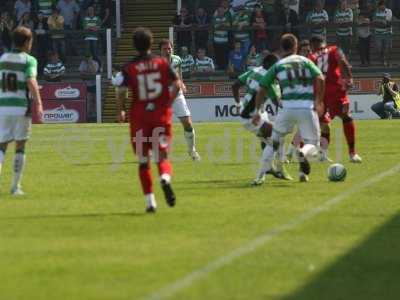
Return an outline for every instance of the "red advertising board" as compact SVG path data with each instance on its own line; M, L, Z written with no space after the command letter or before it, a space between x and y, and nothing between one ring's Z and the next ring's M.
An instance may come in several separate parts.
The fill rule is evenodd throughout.
M86 97L87 93L85 84L81 83L46 83L41 86L40 91L43 104L43 123L79 123L86 122ZM33 122L38 123L37 117L33 114Z

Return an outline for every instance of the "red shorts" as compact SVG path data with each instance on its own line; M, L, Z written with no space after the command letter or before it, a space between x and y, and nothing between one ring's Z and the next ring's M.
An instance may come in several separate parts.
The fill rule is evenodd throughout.
M326 112L323 117L320 118L320 121L324 123L328 123L337 116L341 116L349 112L349 106L350 102L346 92L340 89L336 88L327 88L325 95L324 103Z
M157 160L157 155L161 153L166 154L169 150L172 138L172 127L171 123L166 123L162 122L156 123L138 122L136 121L130 123L130 131L131 141L133 148L139 159L139 161L146 160L149 155L151 150L156 162Z

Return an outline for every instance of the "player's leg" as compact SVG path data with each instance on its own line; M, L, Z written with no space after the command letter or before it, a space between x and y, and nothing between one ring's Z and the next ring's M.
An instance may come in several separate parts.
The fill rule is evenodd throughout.
M8 116L0 116L0 174L1 176L2 166L4 161L8 143L14 139L12 132L13 132L13 128L12 117Z
M299 132L299 130L298 129L292 139L291 143L288 146L288 148L286 154L286 162L290 162L292 160L293 156L298 148L302 148L304 145L303 139L302 138Z
M342 110L340 115L339 116L342 120L344 133L348 147L350 159L350 162L356 163L360 163L362 162L362 158L356 153L355 142L355 123L350 113L349 104L348 102L342 104Z
M299 163L299 179L302 183L308 181L308 176L311 171L311 167L308 160L312 157L315 157L318 153L320 142L320 137L321 133L320 129L319 120L317 113L313 110L305 109L297 110L295 113L296 120L302 137L304 141L304 146L297 151Z
M183 126L184 132L184 136L187 146L188 153L192 159L196 161L200 160L200 156L196 150L196 135L195 130L192 123L191 114L186 102L184 95L180 93L175 100L173 104L173 109L174 113L178 118Z
M14 175L11 188L11 194L16 195L22 195L24 194L21 187L21 182L24 168L26 159L25 152L25 146L30 134L31 128L31 118L24 116L14 116L15 121L14 132L14 139L16 143L15 153L13 165Z
M319 122L320 122L321 135L320 142L320 161L325 161L332 162L332 161L328 156L328 150L330 142L330 118L328 118L326 113L324 116L320 118Z

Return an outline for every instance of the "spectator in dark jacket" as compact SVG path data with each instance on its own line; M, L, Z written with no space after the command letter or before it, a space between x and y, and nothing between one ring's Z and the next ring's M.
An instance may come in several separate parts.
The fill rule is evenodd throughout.
M191 48L192 36L191 28L193 24L193 18L190 16L188 11L186 7L182 7L179 15L176 15L173 20L173 24L177 32L177 46L179 50L182 46L186 46L189 50L189 52L191 52Z
M50 46L50 42L48 32L49 28L48 27L47 20L44 15L43 13L39 12L36 19L34 23L34 30L36 37L36 50L38 61L38 70L41 75L43 70L43 69L47 56L48 50Z
M208 47L208 29L210 24L210 20L208 15L204 8L200 7L196 10L196 14L194 18L194 24L196 24L195 39L195 43L196 49L200 48L204 48L207 49Z
M289 7L288 3L285 3L281 14L280 21L281 21L280 25L284 26L283 34L286 33L291 33L298 37L299 37L299 33L297 28L295 27L299 25L299 20L297 12Z

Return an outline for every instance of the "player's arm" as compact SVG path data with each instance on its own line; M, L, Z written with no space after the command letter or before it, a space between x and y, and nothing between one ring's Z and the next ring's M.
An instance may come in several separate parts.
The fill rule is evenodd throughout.
M325 78L320 69L311 61L310 60L307 64L307 68L309 69L314 81L315 91L314 105L315 109L318 113L319 116L322 116L324 112L324 107L325 85Z
M116 118L119 123L121 123L125 122L126 117L125 106L126 101L128 93L127 94L126 76L125 72L121 71L116 74L112 79L112 83L115 87L116 97L116 111L117 115Z
M260 83L260 87L259 90L256 95L255 104L255 108L256 112L253 117L252 122L255 126L259 123L261 118L260 114L260 110L262 106L266 100L266 96L268 95L268 90L273 83L275 79L276 74L275 69L274 67L271 67L265 76L263 76L259 83Z
M28 89L31 94L33 99L33 103L39 120L40 122L42 121L43 113L43 109L42 102L39 90L39 86L36 78L37 76L37 61L34 57L29 57L27 63L27 67L25 73L27 80L27 85Z
M237 80L232 84L231 88L234 100L237 106L240 106L240 88L245 85L249 76L251 72L252 71L247 71L239 76Z
M338 61L339 66L343 77L346 81L346 89L350 89L348 88L352 87L353 83L352 67L342 50L338 48L336 53L336 57Z
M169 64L168 68L168 72L169 86L171 86L171 88L170 95L171 99L176 99L177 96L179 91L182 89L183 83L179 76L173 69Z

